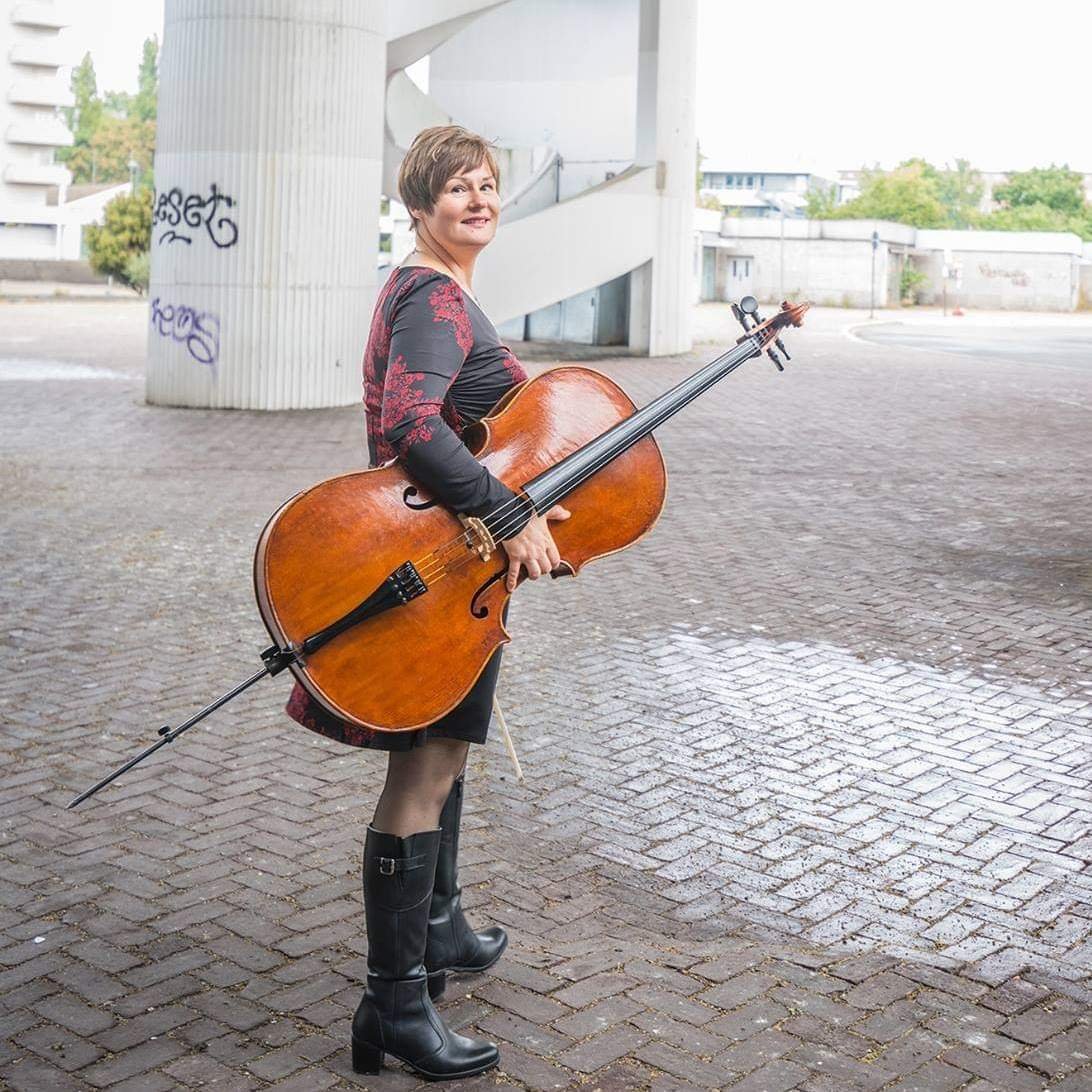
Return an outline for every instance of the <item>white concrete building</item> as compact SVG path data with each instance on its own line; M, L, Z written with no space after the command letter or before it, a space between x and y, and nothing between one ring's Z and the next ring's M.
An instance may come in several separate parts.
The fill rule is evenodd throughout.
M72 144L72 137L58 109L74 103L60 70L73 62L57 37L67 22L62 8L47 0L0 0L0 140L0 258L61 258L71 253L65 230L72 213L46 203L51 187L59 187L62 195L71 178L66 168L53 162L54 149Z
M160 87L147 398L158 403L276 409L355 403L360 397L359 361L378 287L379 198L393 193L403 151L420 128L450 119L501 140L507 185L500 231L478 264L474 287L495 323L518 322L585 295L611 318L596 318L591 331L598 338L620 325L630 346L657 355L687 350L694 270L694 213L696 0L433 0L429 4L334 0L167 0ZM404 70L430 53L434 66L428 95L417 89ZM394 258L402 245L392 219Z

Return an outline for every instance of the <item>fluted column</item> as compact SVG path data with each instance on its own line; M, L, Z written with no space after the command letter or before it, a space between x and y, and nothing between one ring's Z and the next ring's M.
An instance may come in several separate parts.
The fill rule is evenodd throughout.
M156 197L153 226L147 400L158 404L256 409L307 408L355 403L361 396L360 359L375 298L386 63L385 0L166 0L155 167Z
M652 262L631 274L630 345L656 356L688 351L692 346L690 323L694 262L693 212L695 204L697 18L697 0L640 0L636 164L655 168L659 201L657 246Z

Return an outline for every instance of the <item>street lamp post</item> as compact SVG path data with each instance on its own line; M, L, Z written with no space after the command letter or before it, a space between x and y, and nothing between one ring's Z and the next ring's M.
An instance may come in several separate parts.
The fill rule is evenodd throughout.
M875 274L876 252L878 248L880 239L878 231L874 230L871 239L872 254L871 267L870 300L870 319L874 318L875 294Z
M780 239L779 272L779 289L778 300L785 300L784 279L785 239L785 210L783 201L779 199L778 204L780 212Z
M137 176L139 169L139 163L133 158L131 158L127 165L130 175L131 193L135 193L136 187Z

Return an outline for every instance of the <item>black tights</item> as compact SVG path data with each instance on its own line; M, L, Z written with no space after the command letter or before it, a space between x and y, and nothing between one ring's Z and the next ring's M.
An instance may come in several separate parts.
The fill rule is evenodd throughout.
M385 783L377 804L372 824L377 830L402 837L421 831L435 829L439 824L440 813L454 781L465 767L470 743L459 739L436 737L422 745L405 751L390 751Z

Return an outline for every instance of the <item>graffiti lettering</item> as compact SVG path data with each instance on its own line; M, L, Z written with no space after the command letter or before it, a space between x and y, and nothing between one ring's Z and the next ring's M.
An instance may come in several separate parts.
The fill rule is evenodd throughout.
M150 314L152 326L160 336L170 338L185 345L191 357L200 364L213 366L217 363L219 352L220 322L219 317L208 312L199 312L188 306L161 303L160 297L156 297L151 303Z
M1030 279L1027 273L1021 270L1006 270L994 267L986 263L981 263L978 268L981 275L987 278L1002 278L1009 279L1014 286L1023 287L1029 287Z
M177 186L155 195L153 209L153 231L160 225L166 225L167 229L158 238L157 243L181 241L192 243L191 233L186 230L205 228L210 239L217 248L224 249L234 246L238 239L238 225L227 214L219 215L221 204L229 209L235 206L234 198L220 192L214 182L207 197L198 193L186 194Z

